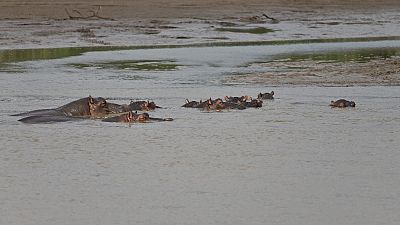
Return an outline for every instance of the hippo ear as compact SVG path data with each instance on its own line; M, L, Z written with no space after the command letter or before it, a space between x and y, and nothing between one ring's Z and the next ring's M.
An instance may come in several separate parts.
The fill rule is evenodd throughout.
M189 103L189 101L190 100L186 99L186 103Z
M270 91L272 92L269 94L274 95L274 91Z
M89 95L88 100L88 101L90 104L94 104L94 99L90 96L92 95Z
M133 120L133 115L131 111L129 111L126 118L127 118L127 121L130 122Z

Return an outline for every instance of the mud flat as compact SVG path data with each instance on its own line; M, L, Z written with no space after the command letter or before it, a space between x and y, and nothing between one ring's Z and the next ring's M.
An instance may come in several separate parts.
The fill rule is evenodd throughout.
M292 62L273 62L259 64L272 69L273 71L232 76L225 79L224 83L229 84L261 84L275 86L289 85L334 86L400 86L400 57L393 57L386 59L376 59L363 62L326 62L307 60Z
M93 46L175 44L227 42L240 41L290 40L352 37L399 36L400 24L400 3L394 0L374 1L306 1L281 1L273 0L263 1L259 0L243 1L236 0L224 1L187 1L179 0L164 2L154 0L148 1L92 1L88 3L75 0L65 1L23 1L9 0L0 2L0 49L56 47Z

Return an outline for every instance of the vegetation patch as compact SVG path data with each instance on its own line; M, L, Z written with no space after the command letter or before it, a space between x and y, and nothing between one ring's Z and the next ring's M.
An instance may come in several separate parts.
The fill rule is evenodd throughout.
M89 64L81 63L75 63L69 64L69 65L79 69L92 68L106 69L129 70L153 71L166 71L177 70L179 65L174 63L173 61L153 60L124 60L120 61L116 61L99 63L87 63Z

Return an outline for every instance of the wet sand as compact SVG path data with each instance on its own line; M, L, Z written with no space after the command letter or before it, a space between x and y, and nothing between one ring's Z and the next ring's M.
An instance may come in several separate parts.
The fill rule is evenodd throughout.
M399 2L395 0L382 0L378 2L373 0L321 0L317 1L313 0L251 0L247 1L237 0L173 0L169 1L153 0L142 0L132 1L116 0L112 1L106 0L97 0L88 2L76 0L59 0L55 1L49 0L31 1L8 0L0 2L0 18L22 18L26 19L39 18L62 19L69 19L65 10L70 10L72 15L79 16L71 11L77 10L81 13L83 17L92 15L101 6L101 11L96 15L106 18L116 19L129 18L183 18L196 17L213 19L258 12L301 11L307 14L311 12L339 10L362 11L371 13L375 13L381 10L393 9L400 6ZM287 20L292 15L286 15Z
M239 75L227 77L224 82L226 84L263 84L275 86L299 85L306 86L335 86L339 87L354 86L400 86L400 57L393 57L386 59L377 59L364 62L325 62L309 60L305 60L297 62L279 62L261 63L257 65L272 69L273 71L264 72Z
M148 1L93 1L86 3L77 0L63 1L21 1L9 0L0 2L0 49L87 46L118 45L144 45L171 44L227 42L237 41L288 40L353 37L392 36L400 36L400 2L393 0L385 0L378 3L372 0L366 1L292 1L288 0L282 1L274 0L264 1L260 0L242 1L237 0L225 1L187 1L179 0L164 2L154 0ZM253 33L221 31L227 28L243 29L256 28L265 28L273 31L265 33ZM263 13L275 20L264 17Z

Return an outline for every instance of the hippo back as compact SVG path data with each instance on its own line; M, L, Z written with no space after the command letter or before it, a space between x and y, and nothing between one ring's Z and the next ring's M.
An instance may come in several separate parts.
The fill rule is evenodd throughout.
M85 116L94 117L102 117L106 116L110 112L108 108L107 103L105 99L100 97L96 98L92 98L90 95L89 97L80 99L67 104L56 109L57 110L64 113L66 116L79 117L87 117Z

